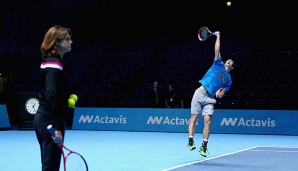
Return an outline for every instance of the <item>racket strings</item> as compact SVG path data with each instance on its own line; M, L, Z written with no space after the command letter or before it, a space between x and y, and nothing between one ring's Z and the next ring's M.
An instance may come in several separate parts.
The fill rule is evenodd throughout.
M208 35L208 31L205 29L204 29L200 32L200 36L202 39L206 39Z
M66 166L66 171L85 171L89 170L87 168L87 164L86 164L84 159L80 155L75 153L70 153L72 154L68 155L65 162Z

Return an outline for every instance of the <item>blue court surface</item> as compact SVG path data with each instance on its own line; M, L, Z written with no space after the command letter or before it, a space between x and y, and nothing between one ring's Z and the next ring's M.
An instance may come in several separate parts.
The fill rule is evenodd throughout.
M243 150L236 152L199 161L163 170L164 171L195 171L199 170L218 171L223 170L236 171L240 170L245 171L262 171L266 170L271 171L296 171L297 169L298 148L292 148L270 147L254 147L252 148Z
M233 134L211 134L208 146L209 155L205 158L201 156L197 150L191 151L187 148L187 143L188 133L148 132L108 131L67 130L64 144L71 150L77 151L83 155L87 161L90 171L190 171L194 170L219 171L231 171L235 170L248 171L297 171L298 145L298 136L272 135L255 135ZM0 135L0 171L41 171L39 147L33 130L1 130ZM202 139L201 133L195 133L195 143L199 146Z

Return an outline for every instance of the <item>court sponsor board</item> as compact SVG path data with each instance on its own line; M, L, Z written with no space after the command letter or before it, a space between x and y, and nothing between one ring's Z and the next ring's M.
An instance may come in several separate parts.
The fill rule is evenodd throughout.
M0 128L9 128L10 126L9 118L8 115L6 105L1 105L0 103Z
M149 131L172 132L188 132L188 124L190 120L190 109L163 109L141 108L83 108L77 107L75 109L73 121L73 129L100 130L136 131ZM214 115L211 127L213 133L229 133L252 134L275 134L298 135L298 110L251 110L217 109ZM203 120L201 115L197 123L197 132L201 132L203 127Z

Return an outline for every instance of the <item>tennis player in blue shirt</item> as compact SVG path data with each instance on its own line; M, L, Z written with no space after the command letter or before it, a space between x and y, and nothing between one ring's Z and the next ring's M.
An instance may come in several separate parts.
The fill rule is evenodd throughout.
M210 127L212 119L214 112L214 106L216 102L215 98L220 98L224 97L225 93L229 90L232 83L231 76L229 72L235 67L234 61L231 59L226 60L226 63L222 62L220 52L220 32L216 30L215 34L216 38L214 51L215 55L213 64L199 82L202 85L196 89L191 102L191 118L188 127L188 146L191 151L197 148L195 147L194 138L195 128L198 118L199 114L202 114L204 120L203 137L203 141L201 146L199 149L200 154L204 157L208 155L206 154L208 140L210 133Z

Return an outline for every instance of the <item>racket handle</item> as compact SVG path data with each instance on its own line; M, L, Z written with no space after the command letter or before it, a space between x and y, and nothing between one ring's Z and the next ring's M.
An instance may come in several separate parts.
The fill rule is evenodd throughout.
M47 126L48 131L50 132L53 137L55 137L55 131L52 125L51 124Z
M212 35L216 35L216 33L214 32L212 32Z

